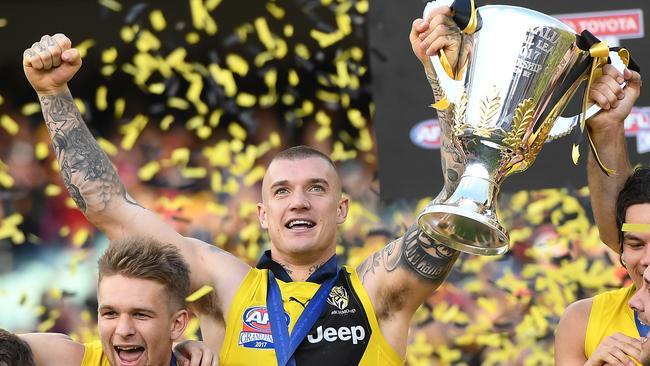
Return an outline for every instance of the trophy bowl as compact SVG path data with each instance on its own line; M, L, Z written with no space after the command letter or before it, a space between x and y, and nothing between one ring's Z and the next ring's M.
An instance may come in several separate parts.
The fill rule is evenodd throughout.
M482 255L497 255L506 252L509 246L509 236L496 216L497 198L500 185L507 176L527 169L534 161L547 140L555 123L582 81L588 78L593 59L588 52L579 47L579 35L559 20L529 9L514 6L493 5L477 8L483 23L481 29L470 35L464 35L459 54L456 75L451 78L437 56L430 57L436 76L430 81L449 101L448 107L438 115L451 148L441 149L442 159L460 162L459 180L454 188L437 196L418 217L418 224L425 233L440 243L460 251Z

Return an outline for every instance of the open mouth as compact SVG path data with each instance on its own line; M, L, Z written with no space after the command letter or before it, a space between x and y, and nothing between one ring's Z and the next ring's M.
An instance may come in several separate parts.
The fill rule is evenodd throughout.
M313 228L316 224L316 223L310 220L302 219L293 219L295 220L291 220L285 224L285 227L289 229L296 230L303 230Z
M119 360L122 365L129 366L135 365L143 358L145 351L144 347L138 346L114 346L115 349L118 356Z

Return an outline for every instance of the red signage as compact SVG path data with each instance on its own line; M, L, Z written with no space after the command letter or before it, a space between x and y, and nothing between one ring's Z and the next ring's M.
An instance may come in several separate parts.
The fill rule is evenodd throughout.
M644 33L643 14L642 9L630 9L624 10L583 13L563 14L554 16L571 27L578 33L584 30L588 30L597 37L614 37L622 39L631 38L644 38Z

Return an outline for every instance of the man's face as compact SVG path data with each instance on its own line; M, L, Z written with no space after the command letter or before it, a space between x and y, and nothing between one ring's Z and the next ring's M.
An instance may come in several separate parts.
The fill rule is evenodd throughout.
M641 287L638 287L637 291L634 295L629 302L629 306L636 310L639 316L639 319L645 324L650 324L650 266L645 271L643 277L643 283Z
M645 231L639 232L628 231L623 233L623 244L622 259L630 276L637 288L641 288L643 284L643 275L650 262L650 232ZM650 224L650 203L636 204L629 207L626 209L625 223L634 224Z
M287 256L294 259L318 257L319 253L327 252L335 248L337 224L343 223L347 215L348 205L348 198L341 198L340 182L334 168L324 159L317 157L305 158L307 159L293 160L280 159L271 163L264 178L262 190L262 203L258 205L258 216L262 227L268 230L274 251L274 255Z
M127 277L119 275L104 276L100 281L98 291L98 325L103 349L112 366L169 366L172 342L181 336L186 325L188 315L186 310L172 311L169 296L162 284L150 280Z

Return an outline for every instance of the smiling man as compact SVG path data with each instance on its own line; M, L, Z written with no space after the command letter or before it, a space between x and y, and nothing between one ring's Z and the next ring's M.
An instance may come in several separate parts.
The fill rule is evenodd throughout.
M348 211L348 199L342 196L340 179L330 158L309 147L293 147L276 156L269 166L262 183L262 202L258 204L259 221L271 237L271 248L254 269L215 246L192 238L183 237L156 215L137 204L127 193L115 170L88 130L66 85L81 67L81 58L66 36L59 34L44 37L24 51L23 66L28 80L37 93L65 184L71 196L89 220L113 240L129 235L147 236L176 246L190 266L192 289L208 284L215 290L191 308L199 316L203 338L212 349L220 352L220 365L276 364L289 365L398 365L404 363L410 320L416 310L444 280L459 253L432 241L414 225L405 234L368 258L359 268L339 267L336 252L337 225L345 221ZM136 357L136 351L121 350L126 358Z
M20 337L30 345L37 366L175 366L178 362L172 352L172 343L180 339L190 318L184 300L189 293L189 271L185 262L174 246L161 244L155 240L135 237L126 237L113 243L99 260L98 303L98 322L100 341L84 344L79 343L62 334L42 333L25 334ZM197 344L193 344L198 356L178 365L213 366L217 364L212 353L206 348L202 355Z

